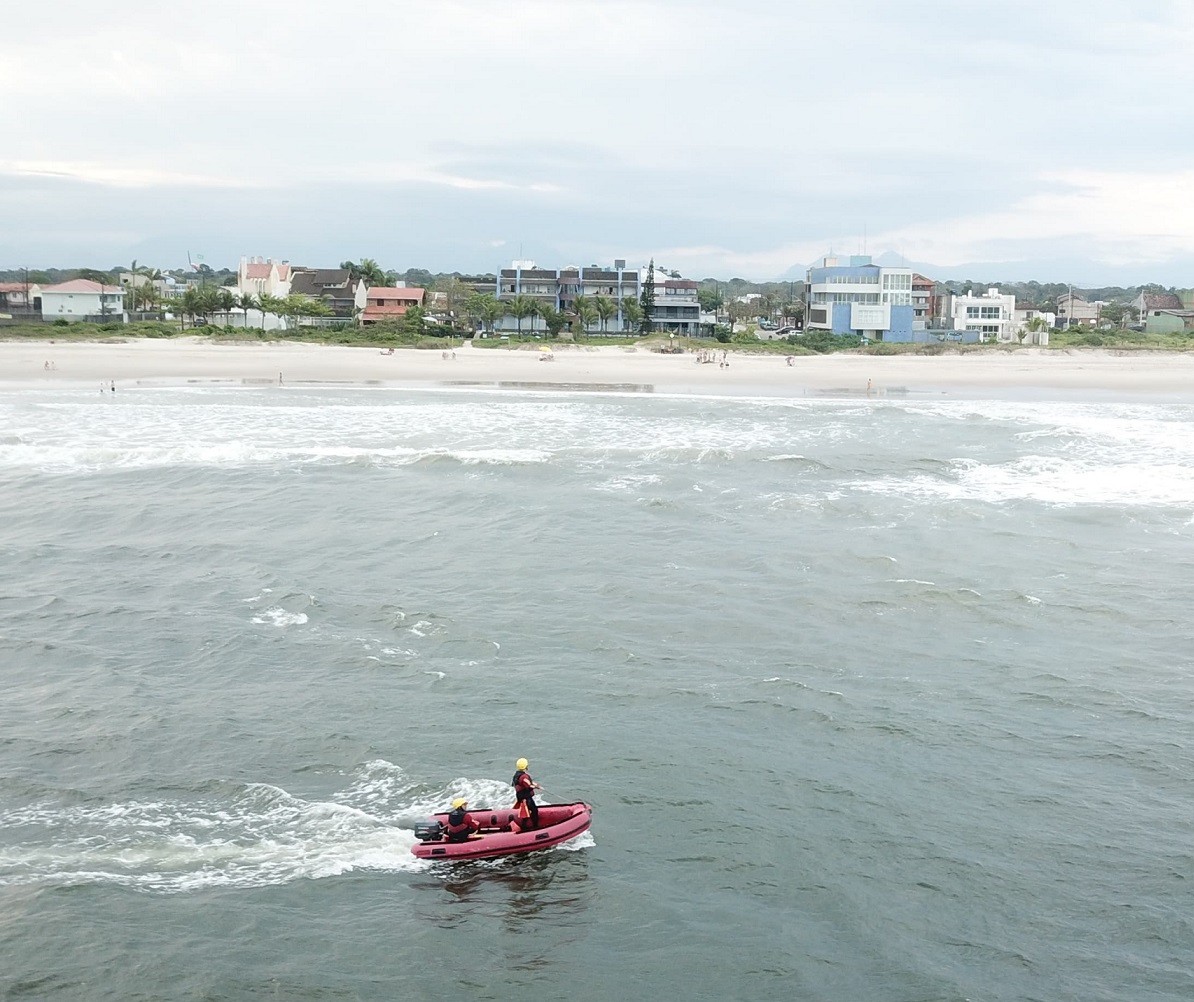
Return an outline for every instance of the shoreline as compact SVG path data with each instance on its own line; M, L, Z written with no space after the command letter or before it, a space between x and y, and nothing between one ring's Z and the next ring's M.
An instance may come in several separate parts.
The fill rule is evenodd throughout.
M715 348L718 362L699 364L695 354L672 355L619 346L552 345L552 351L474 347L468 342L450 354L433 349L397 348L392 355L373 348L287 342L221 344L200 337L116 342L0 341L0 385L9 390L117 382L125 388L201 384L258 387L370 386L574 392L624 392L708 396L932 398L1066 399L1093 395L1116 398L1194 400L1194 353L1160 352L1137 357L1100 349L1055 350L1039 349L959 355L815 355L789 356L733 352L733 347ZM721 351L728 351L728 366L720 365Z

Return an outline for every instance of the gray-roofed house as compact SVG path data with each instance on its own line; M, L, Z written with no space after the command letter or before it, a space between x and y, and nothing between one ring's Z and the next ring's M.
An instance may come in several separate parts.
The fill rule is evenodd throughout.
M322 302L332 313L333 317L351 319L366 307L367 300L367 287L362 279L353 279L348 269L306 269L294 268L290 293L305 295Z

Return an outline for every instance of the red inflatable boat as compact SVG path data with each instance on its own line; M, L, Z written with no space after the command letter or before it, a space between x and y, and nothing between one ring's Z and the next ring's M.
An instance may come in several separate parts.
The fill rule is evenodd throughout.
M479 830L464 842L448 842L445 832L448 812L433 815L431 823L416 825L415 833L418 840L411 850L415 856L426 859L473 860L525 853L557 846L587 831L591 825L592 807L585 802L539 806L539 828L524 831L514 808L469 810L466 816L480 824Z

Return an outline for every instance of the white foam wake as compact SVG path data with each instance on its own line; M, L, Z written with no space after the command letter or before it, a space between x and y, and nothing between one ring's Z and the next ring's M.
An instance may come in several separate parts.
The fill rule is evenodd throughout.
M302 800L272 786L254 785L228 803L135 802L97 806L64 807L46 804L5 813L0 827L5 845L0 848L0 885L25 884L72 885L94 883L114 884L147 891L180 892L216 887L258 887L333 876L356 870L398 871L416 869L420 864L410 853L414 836L381 818L346 804Z

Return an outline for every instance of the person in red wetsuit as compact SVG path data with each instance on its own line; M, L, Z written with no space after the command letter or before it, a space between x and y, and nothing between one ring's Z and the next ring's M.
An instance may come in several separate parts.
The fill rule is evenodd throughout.
M470 836L480 828L480 823L467 815L467 801L463 798L458 798L452 801L452 810L448 815L446 828L447 840L453 843L466 842Z
M535 791L541 789L540 785L534 781L527 771L529 764L527 759L521 758L516 761L516 771L512 780L512 784L516 794L516 806L521 826L524 830L538 827L538 807L534 799Z

